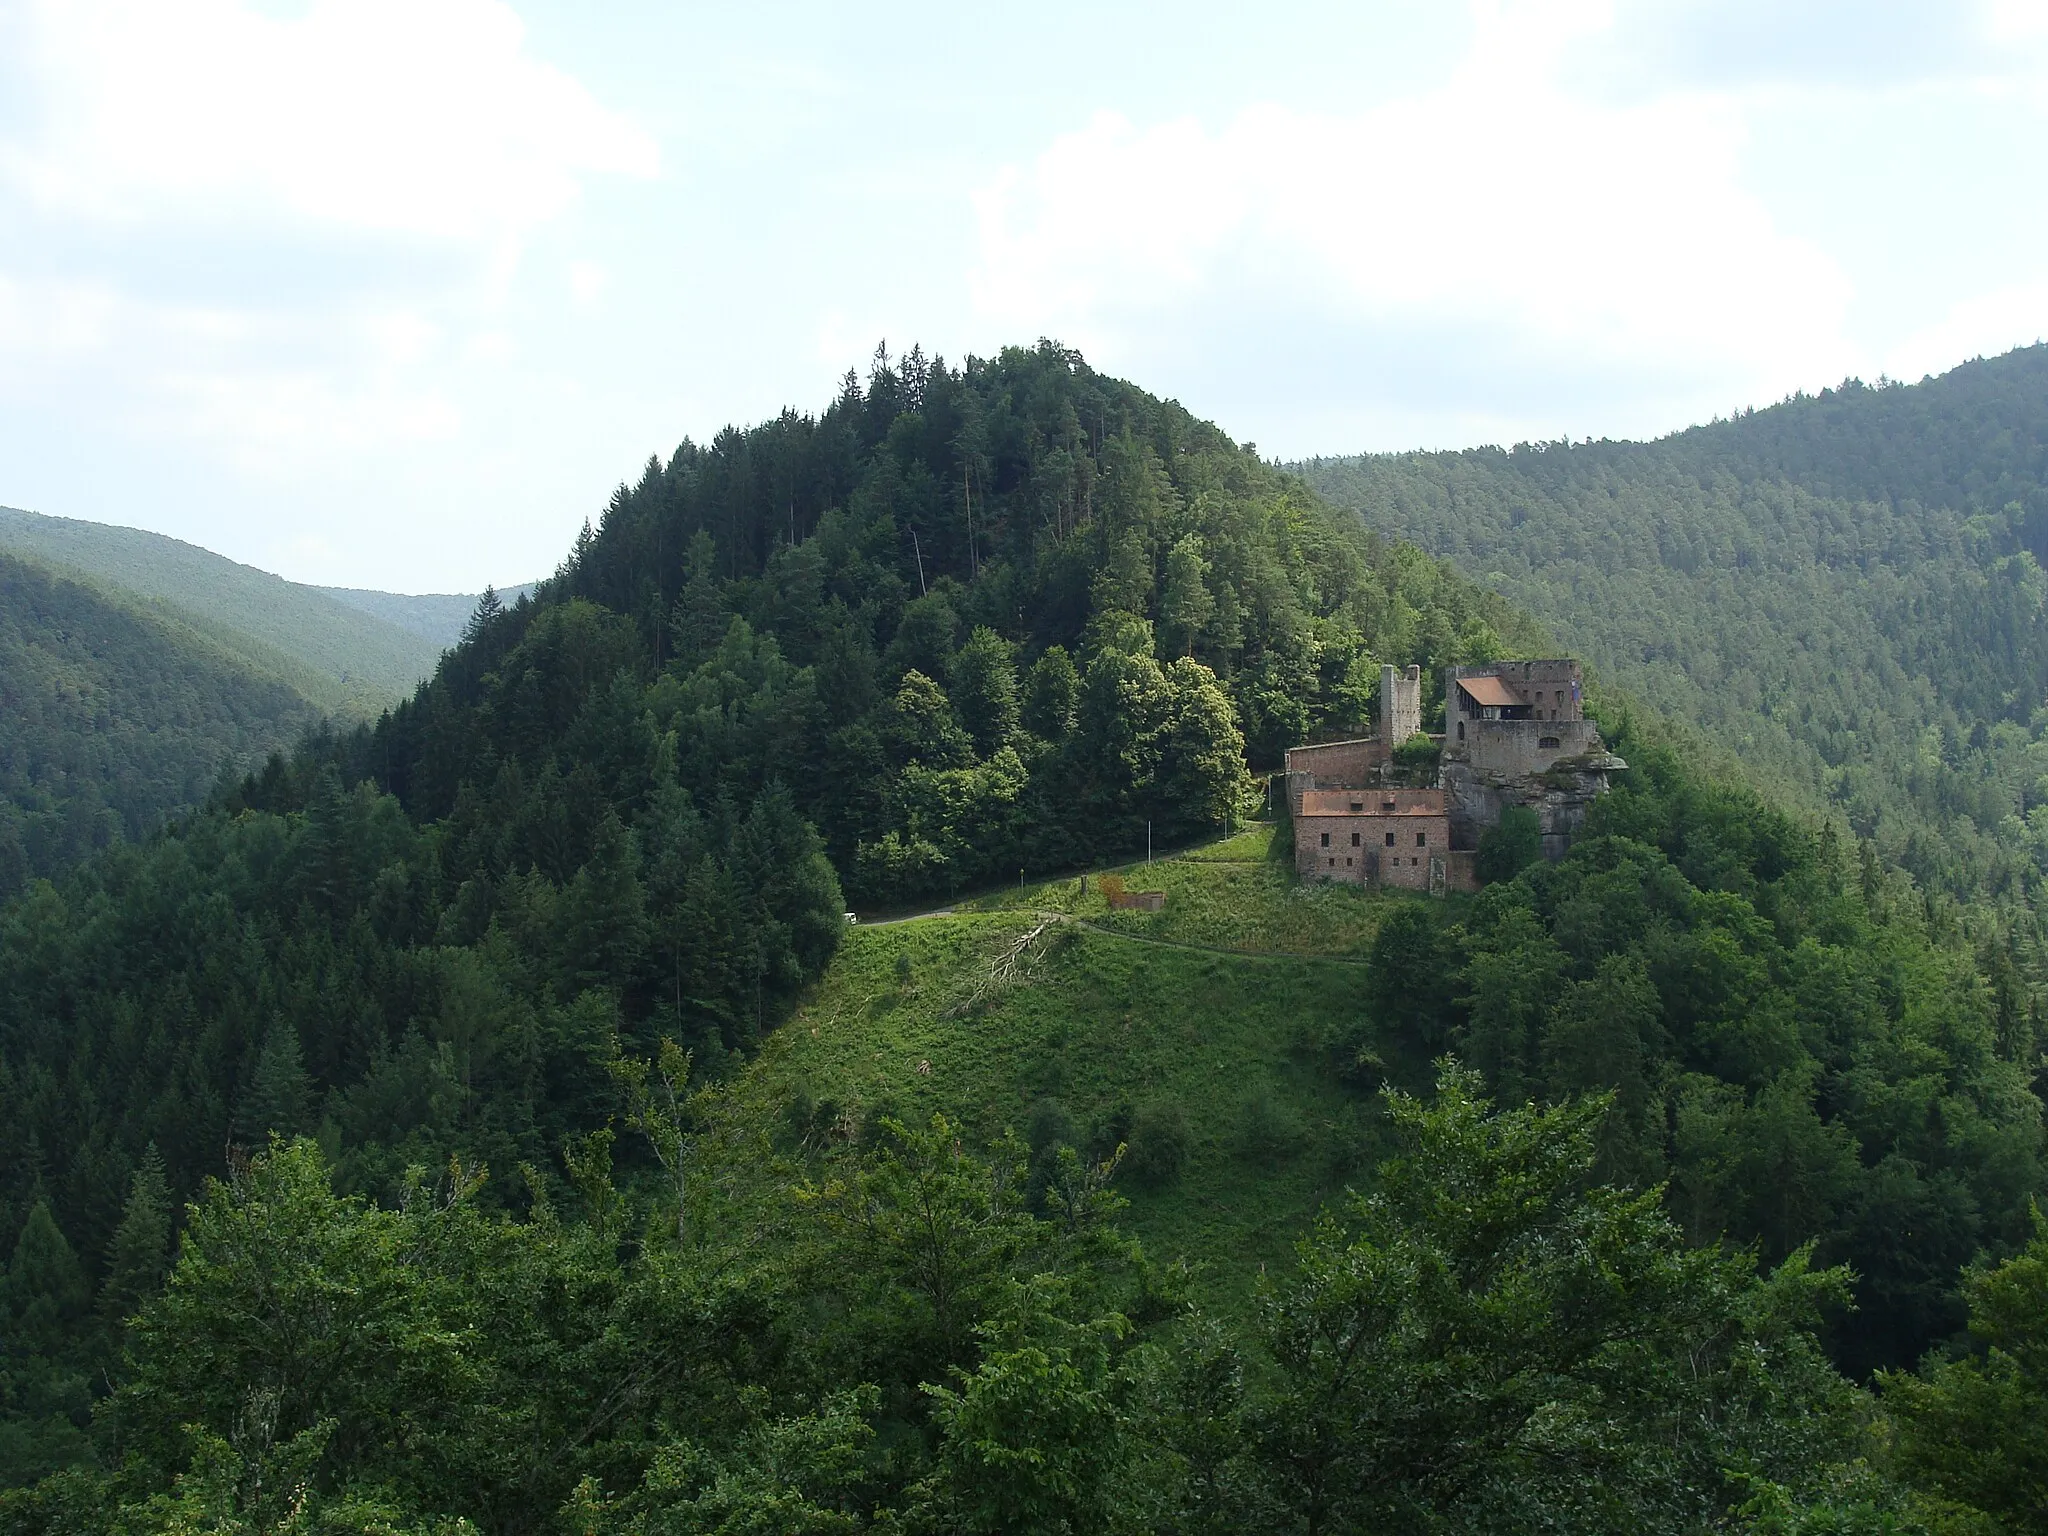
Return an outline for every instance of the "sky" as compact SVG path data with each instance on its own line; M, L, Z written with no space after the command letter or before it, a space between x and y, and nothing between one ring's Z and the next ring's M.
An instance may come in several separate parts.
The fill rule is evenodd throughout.
M157 530L309 583L464 592L546 573L620 480L725 424L820 407L880 343L958 358L1051 336L1276 457L1659 433L1854 376L1911 379L2048 336L2048 0L1526 0L1146 5L558 3L554 0L0 0L0 504Z

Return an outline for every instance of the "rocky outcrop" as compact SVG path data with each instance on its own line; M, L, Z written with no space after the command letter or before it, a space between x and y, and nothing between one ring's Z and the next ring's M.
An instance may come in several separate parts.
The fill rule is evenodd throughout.
M1552 861L1562 858L1582 827L1593 800L1606 791L1611 775L1627 768L1624 760L1603 750L1556 761L1540 774L1512 775L1479 772L1466 760L1451 757L1442 764L1440 782L1445 792L1453 848L1475 849L1483 832L1498 824L1507 805L1523 805L1537 812L1544 855Z

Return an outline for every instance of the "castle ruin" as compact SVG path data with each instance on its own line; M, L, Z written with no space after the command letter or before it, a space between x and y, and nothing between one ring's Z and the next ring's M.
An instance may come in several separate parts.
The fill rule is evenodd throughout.
M1480 838L1511 804L1536 812L1546 859L1560 859L1583 824L1587 809L1625 762L1607 751L1594 723L1583 714L1583 677L1577 661L1558 658L1452 667L1445 672L1445 733L1426 737L1436 748L1432 786L1412 783L1428 758L1398 750L1421 735L1420 668L1383 666L1376 736L1296 747L1286 753L1286 786L1294 821L1296 867L1303 877L1429 891L1477 889L1474 859Z

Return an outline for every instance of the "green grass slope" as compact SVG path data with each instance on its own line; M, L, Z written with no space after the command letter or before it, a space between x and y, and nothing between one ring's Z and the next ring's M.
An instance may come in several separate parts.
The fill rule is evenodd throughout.
M187 629L158 622L52 570L0 554L0 896L11 895L30 877L53 875L118 836L140 837L168 815L200 802L224 767L240 767L293 740L319 718L316 708L282 682L251 673Z
M1379 530L1413 540L1531 613L1610 681L1707 735L1777 790L1834 810L1922 881L1964 897L2026 898L2048 874L2048 586L2048 348L2034 347L1911 386L1846 386L1649 443L1604 442L1319 460L1299 467L1311 485Z
M373 717L431 673L442 648L435 641L327 595L178 540L139 530L0 508L0 550L57 567L112 592L152 605L164 620L200 634L250 672L287 684L322 708L339 714Z
M1102 1154L1124 1140L1135 1163L1119 1180L1132 1202L1128 1221L1156 1256L1195 1261L1216 1299L1244 1298L1262 1267L1282 1263L1314 1213L1375 1157L1378 1103L1331 1072L1331 1040L1361 1018L1364 957L1382 914L1409 898L1297 884L1271 847L1286 831L1264 826L1177 857L1119 871L1130 888L1168 891L1164 912L1108 914L1094 877L1084 897L1073 879L1032 886L943 915L852 929L829 971L737 1079L727 1111L784 1142L818 1144L887 1115L918 1122L942 1112L976 1138L1057 1133ZM1184 1132L1185 1160L1176 1171L1145 1167L1178 1132ZM1027 935L1043 928L1005 980L992 974ZM1391 1069L1418 1082L1428 1064L1409 1061Z

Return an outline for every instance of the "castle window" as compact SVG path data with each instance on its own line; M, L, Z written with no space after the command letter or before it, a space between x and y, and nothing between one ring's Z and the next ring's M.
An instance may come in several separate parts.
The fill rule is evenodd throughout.
M1385 833L1385 846L1390 847L1395 846L1396 837L1394 832L1390 831Z
M1396 811L1397 803L1394 799L1388 799L1383 802L1383 811L1390 814Z
M1355 848L1361 846L1361 834L1354 831L1351 835L1351 845Z
M1539 748L1546 750L1556 750L1561 746L1560 738L1553 736L1541 736L1539 740Z
M1330 834L1326 832L1321 834L1321 840L1320 845L1325 848L1330 847Z
M1362 813L1364 808L1362 802L1351 802L1348 809L1353 813Z
M1460 720L1457 725L1457 736L1460 741L1464 741L1466 733L1464 721Z
M1419 848L1423 848L1427 846L1427 840L1426 833L1422 832L1417 832L1415 839L1415 845Z
M1537 690L1535 694L1536 701L1540 702L1544 699L1544 694L1542 690Z

